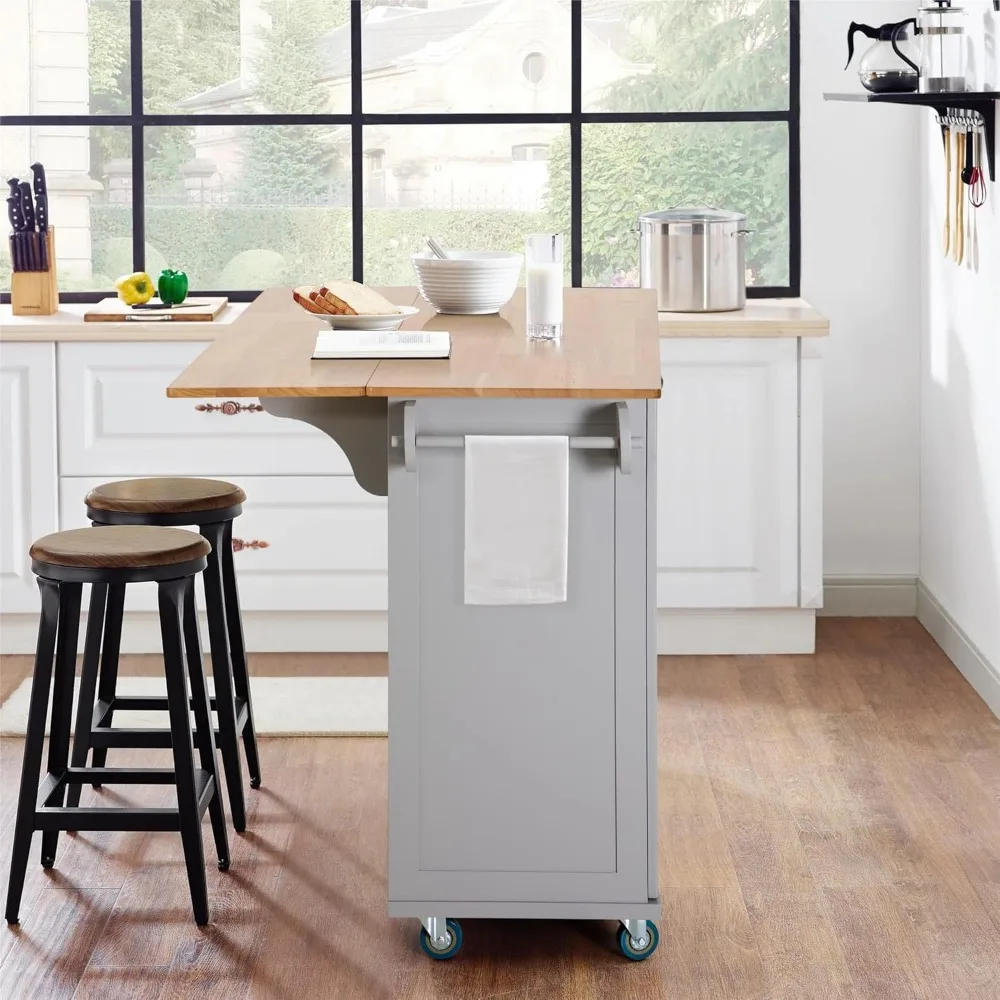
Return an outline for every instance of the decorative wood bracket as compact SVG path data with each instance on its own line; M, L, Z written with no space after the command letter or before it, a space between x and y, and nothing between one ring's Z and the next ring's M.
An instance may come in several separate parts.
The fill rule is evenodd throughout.
M229 400L221 404L196 404L195 409L200 412L219 412L225 415L234 415L243 412L263 412L264 408L261 404L257 403L240 404L233 400Z
M253 539L249 541L234 537L232 540L232 546L233 552L239 552L245 549L264 549L269 547L270 543L266 541Z

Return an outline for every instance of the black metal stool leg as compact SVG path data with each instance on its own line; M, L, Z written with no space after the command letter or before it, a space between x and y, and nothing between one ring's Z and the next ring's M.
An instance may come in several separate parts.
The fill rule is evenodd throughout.
M13 838L12 855L5 914L8 923L18 924L19 910L34 827L44 738L46 712L48 704L57 634L60 600L58 583L40 578L38 582L41 593L41 611L23 756L19 795Z
M195 775L188 692L185 676L182 636L182 619L185 579L160 581L158 600L177 796L180 829L195 919L202 927L209 922L207 886L198 802L198 787Z
M184 632L186 652L186 661L191 692L191 701L196 723L196 742L199 752L201 767L212 776L215 786L215 793L209 803L209 809L218 858L219 870L229 870L230 857L220 777L217 766L216 749L210 703L197 626L194 578L190 578L185 589L184 606Z
M85 767L87 763L98 676L101 640L103 635L108 589L106 584L91 584L91 596L81 673L80 687L71 759L72 767ZM67 787L66 802L67 807L78 807L83 787L78 782Z
M236 696L245 702L247 716L242 735L251 787L258 788L262 782L248 671L248 667L239 601L232 545L233 521L225 522L221 553L224 595L235 691Z
M239 751L232 668L228 638L224 597L221 552L224 545L224 524L217 523L202 526L199 531L211 542L212 548L203 576L206 596L206 605L219 730L219 741L228 789L233 826L238 833L246 830L246 814Z
M60 586L60 600L57 645L52 700L52 708L48 757L48 773L59 776L68 767L70 730L82 591L82 584L62 582ZM42 837L41 864L50 869L54 863L59 834L59 830L46 830ZM63 805L66 787L63 782L48 803L57 807Z
M125 584L111 584L108 589L104 628L103 645L100 660L100 677L98 687L98 706L112 706L116 695L118 666L125 597ZM95 747L92 754L92 767L106 767L107 748ZM113 720L113 707L102 713L104 725L110 726ZM94 784L93 788L99 788L100 784ZM99 722L95 718L94 725Z

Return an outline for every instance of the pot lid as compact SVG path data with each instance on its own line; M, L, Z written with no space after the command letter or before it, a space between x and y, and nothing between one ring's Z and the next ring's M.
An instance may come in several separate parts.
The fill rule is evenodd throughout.
M638 217L640 221L675 223L738 223L746 221L746 216L742 213L701 206L691 208L677 207L666 210L646 213Z

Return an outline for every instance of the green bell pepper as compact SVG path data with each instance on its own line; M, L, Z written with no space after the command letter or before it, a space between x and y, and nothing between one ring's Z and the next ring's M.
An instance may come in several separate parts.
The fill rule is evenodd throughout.
M163 303L171 306L180 304L185 300L188 290L188 278L185 272L165 269L160 273L157 285L157 290L159 297Z

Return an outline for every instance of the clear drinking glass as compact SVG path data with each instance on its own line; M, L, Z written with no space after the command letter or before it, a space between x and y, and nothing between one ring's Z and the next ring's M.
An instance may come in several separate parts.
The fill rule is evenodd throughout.
M527 237L525 250L526 270L526 332L529 340L555 340L561 337L563 326L563 242L561 234L532 234Z

